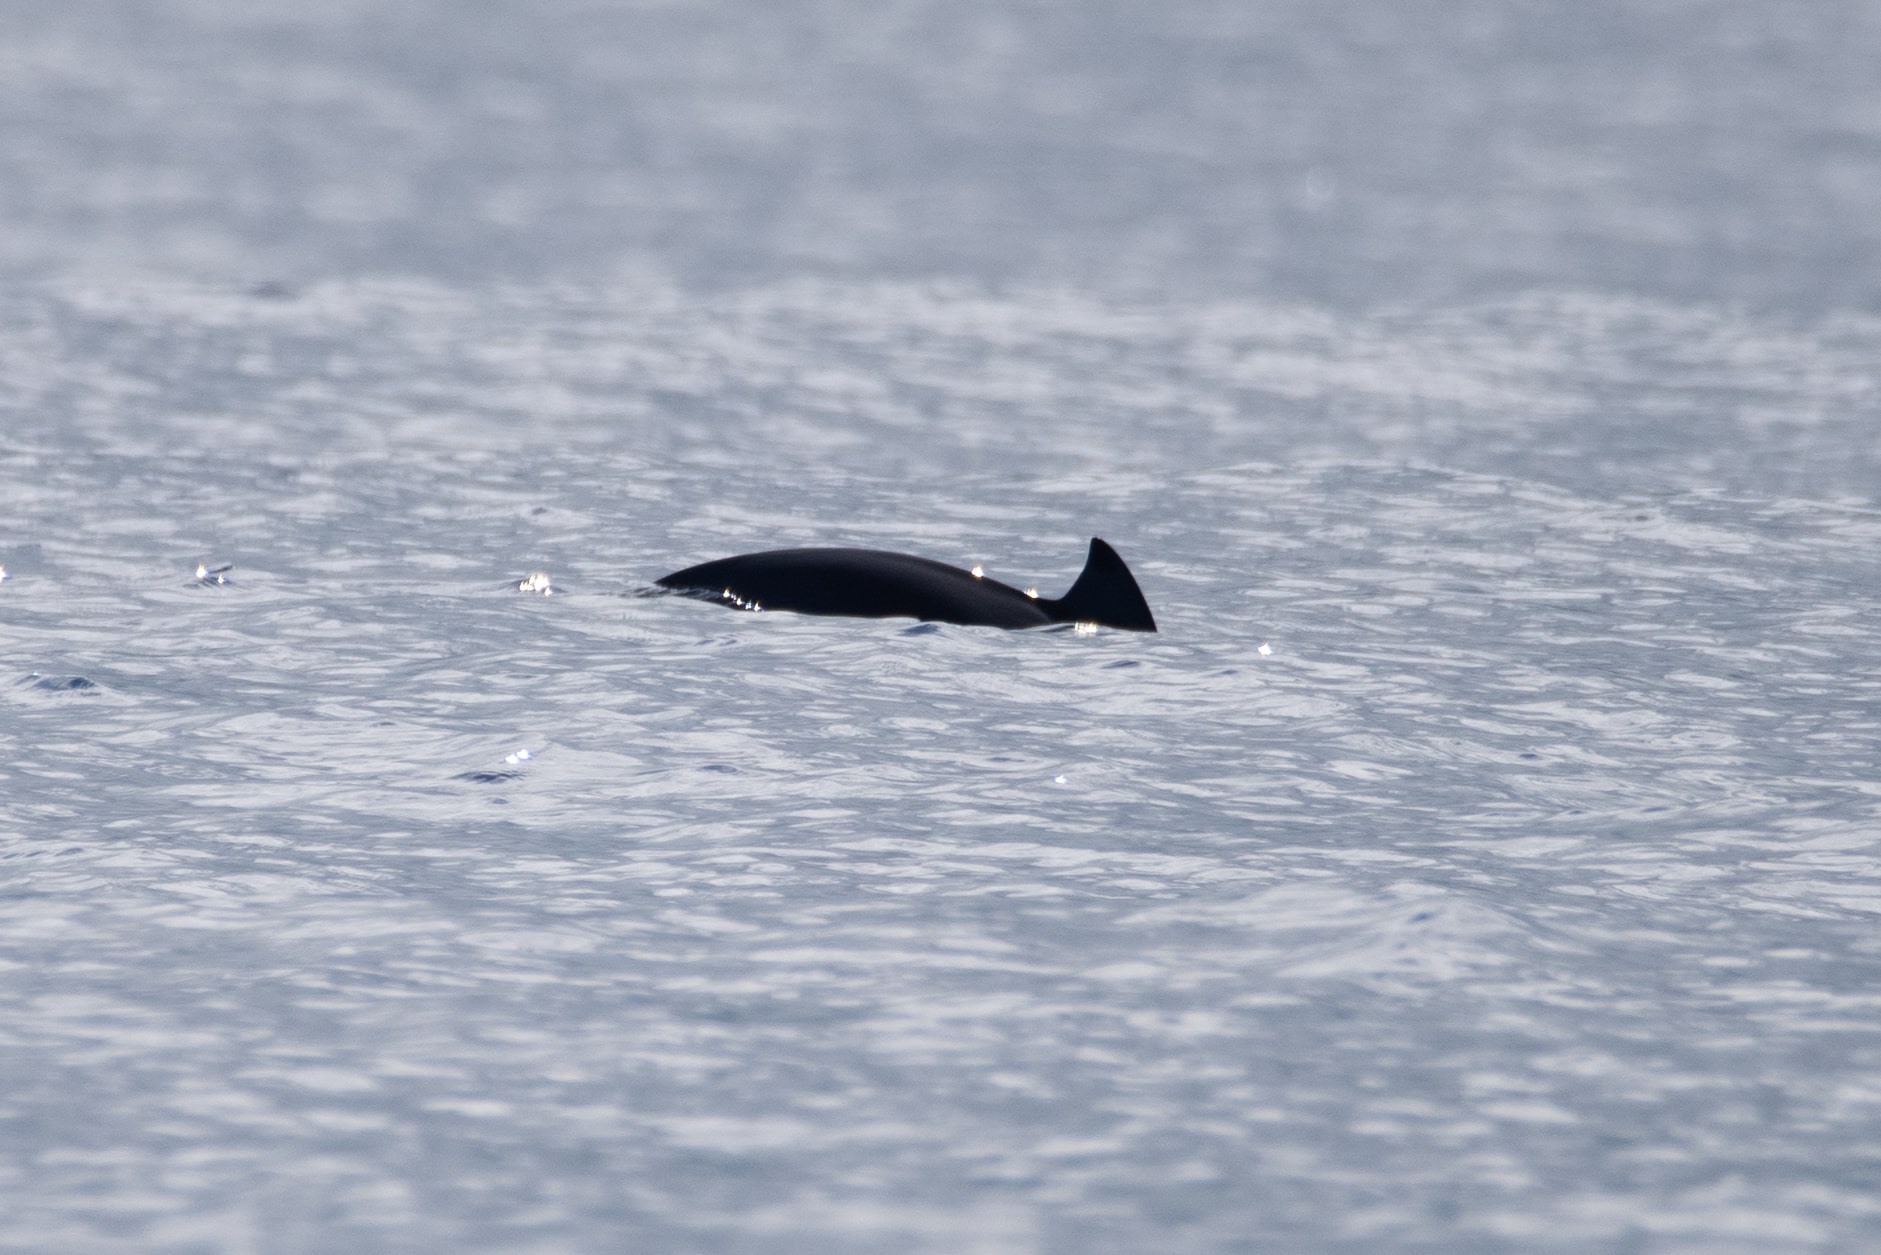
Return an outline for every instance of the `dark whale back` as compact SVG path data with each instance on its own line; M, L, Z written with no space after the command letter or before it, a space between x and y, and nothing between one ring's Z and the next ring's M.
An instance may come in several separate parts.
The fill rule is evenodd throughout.
M1155 632L1155 621L1127 566L1107 543L1093 538L1084 571L1062 599L1034 598L1015 588L956 567L912 555L863 549L815 548L767 551L708 562L661 577L657 584L742 608L786 610L810 614L861 617L897 617L1013 629L1085 621L1130 630Z

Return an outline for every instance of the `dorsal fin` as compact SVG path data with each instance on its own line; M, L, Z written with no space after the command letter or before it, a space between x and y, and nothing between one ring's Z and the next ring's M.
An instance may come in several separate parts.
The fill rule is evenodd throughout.
M1041 599L1039 603L1058 622L1090 622L1125 630L1157 632L1152 613L1132 574L1116 551L1102 539L1092 538L1084 569L1069 591L1056 600Z

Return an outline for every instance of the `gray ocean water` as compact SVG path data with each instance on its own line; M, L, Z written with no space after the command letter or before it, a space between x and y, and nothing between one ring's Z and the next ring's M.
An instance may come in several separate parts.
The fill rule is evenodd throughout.
M1865 3L1327 4L324 3L0 3L0 1212L0 1250L116 1252L1857 1252L1881 1249L1881 138L1881 6ZM658 575L715 556L802 543L903 549L1058 594L1097 534L1130 562L1163 630L1089 635L754 614L648 593Z

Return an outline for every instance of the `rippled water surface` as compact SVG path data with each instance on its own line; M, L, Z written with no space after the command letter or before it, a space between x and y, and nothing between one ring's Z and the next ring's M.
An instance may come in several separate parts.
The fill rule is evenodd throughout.
M11 197L0 212L0 1249L165 1252L1856 1252L1881 1238L1881 441L1869 6L1689 6L1689 39L1660 6L1418 6L925 7L633 5L275 7L201 3L14 7L0 111ZM902 549L1060 594L1097 534L1132 565L1163 631L1031 632L751 613L650 593L662 573L740 551L813 543Z
M710 300L510 290L473 300L411 286L256 297L187 290L41 292L9 303L4 722L8 1241L153 1249L530 1248L973 1250L1311 1247L1849 1249L1878 1229L1881 683L1875 509L1847 493L1875 453L1835 408L1881 331L1864 322L1813 335L1647 307L1579 303L1472 309L1433 329L1219 305L1200 314L826 285ZM741 613L642 592L664 570L747 547L818 541L905 547L1059 592L1096 531L1133 561L1163 632L1044 633ZM1603 409L1651 378L1652 422Z

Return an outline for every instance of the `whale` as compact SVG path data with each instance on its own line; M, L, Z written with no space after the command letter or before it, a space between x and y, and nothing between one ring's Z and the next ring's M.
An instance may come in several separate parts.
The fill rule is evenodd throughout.
M743 610L785 610L803 614L871 618L910 618L924 621L1018 629L1067 624L1093 624L1130 631L1157 632L1154 617L1133 575L1117 552L1102 539L1092 538L1082 572L1062 598L1042 598L971 571L913 555L860 548L794 548L753 553L702 563L658 578L660 587Z

